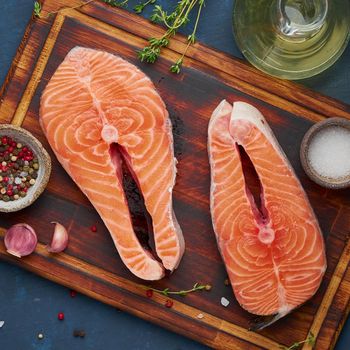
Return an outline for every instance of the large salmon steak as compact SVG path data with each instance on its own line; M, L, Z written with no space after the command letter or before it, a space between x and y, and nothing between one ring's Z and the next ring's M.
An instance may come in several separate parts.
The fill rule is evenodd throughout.
M318 222L301 185L290 164L263 116L255 107L243 102L236 102L232 105L223 100L214 111L210 120L208 131L208 147L211 169L211 193L210 198L212 221L219 248L227 270L235 296L241 306L249 312L258 315L274 315L274 320L282 317L312 297L318 289L326 268L325 248L323 238ZM248 185L242 162L243 150L253 165L260 184L260 201L256 200Z
M164 276L165 269L172 271L177 267L184 252L184 241L182 233L173 211L172 199L176 176L176 160L174 156L172 128L166 107L150 79L135 66L119 57L106 52L80 47L76 47L69 52L48 83L41 97L40 114L40 124L57 158L63 167L96 209L108 229L123 262L132 273L144 280L158 280ZM145 206L152 219L153 229L157 258L141 245L134 231L126 196L123 188L122 167L123 162L128 167L143 196Z

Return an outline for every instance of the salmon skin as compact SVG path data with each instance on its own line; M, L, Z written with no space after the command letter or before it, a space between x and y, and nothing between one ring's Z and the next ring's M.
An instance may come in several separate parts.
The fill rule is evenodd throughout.
M326 268L325 246L319 225L305 193L290 164L263 116L255 107L243 102L236 102L232 105L223 100L212 114L208 131L208 147L211 169L211 191L210 200L212 220L217 242L227 270L235 296L241 306L249 312L258 315L274 315L274 319L265 326L282 317L312 297L318 289ZM253 196L247 185L243 171L239 146L243 148L254 166L261 185L261 208L258 208Z
M123 262L132 273L145 280L157 280L163 277L165 269L172 271L177 267L184 252L184 241L182 233L173 211L172 198L176 175L176 161L174 157L173 140L171 123L165 105L150 79L136 67L119 57L106 52L80 47L76 47L69 52L50 80L41 97L40 114L40 124L57 158L64 168L95 208L107 227ZM156 250L160 262L147 250L142 247L134 232L126 197L122 185L122 159L123 157L140 189L143 196L146 208L152 219Z

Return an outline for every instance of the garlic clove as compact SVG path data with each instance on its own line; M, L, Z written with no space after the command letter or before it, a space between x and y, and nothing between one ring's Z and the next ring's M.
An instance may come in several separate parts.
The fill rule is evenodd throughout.
M7 252L10 254L20 258L26 256L30 254L34 251L37 244L37 235L32 227L24 223L20 223L12 226L6 231L4 241Z
M68 233L65 227L59 223L57 222L51 222L56 225L55 226L53 237L51 243L51 244L46 247L49 252L54 253L59 253L66 249L66 248L68 244Z

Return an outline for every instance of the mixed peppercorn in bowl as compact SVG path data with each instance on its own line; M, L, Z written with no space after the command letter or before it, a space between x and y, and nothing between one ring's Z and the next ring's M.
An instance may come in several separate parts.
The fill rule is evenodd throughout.
M4 124L0 126L0 211L5 212L10 212L22 209L33 203L44 190L48 182L51 170L51 162L50 157L39 141L29 132L19 127L8 124Z

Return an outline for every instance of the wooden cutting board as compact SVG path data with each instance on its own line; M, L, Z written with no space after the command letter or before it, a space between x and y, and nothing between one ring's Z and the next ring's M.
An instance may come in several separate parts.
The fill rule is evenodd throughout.
M291 83L268 77L238 60L199 44L189 49L181 75L172 75L168 70L171 61L177 58L186 45L185 37L177 36L155 65L142 64L137 60L135 51L145 45L147 38L160 35L163 29L138 16L95 2L81 8L69 9L47 19L32 19L27 29L1 93L0 122L21 125L32 132L50 150L38 122L38 113L40 96L49 79L70 49L77 45L105 50L119 55L137 65L150 76L167 105L174 125L175 149L179 161L177 183L175 189L175 210L186 239L186 253L179 268L175 273L151 285L158 288L189 289L195 282L210 283L213 290L173 298L174 306L170 310L164 306L167 297L155 294L152 299L146 298L144 286L150 285L131 275L123 265L102 222L90 204L66 174L53 155L53 171L48 188L36 203L29 208L15 214L0 214L0 257L44 277L208 345L218 349L274 349L305 339L311 330L317 337L316 350L327 350L333 348L349 310L350 274L348 267L350 248L348 233L350 229L350 190L328 191L312 183L302 171L299 160L299 145L306 130L315 122L333 116L350 118L350 107ZM242 100L250 102L263 112L305 187L323 230L327 246L328 269L318 293L303 306L267 329L260 332L247 331L252 317L237 304L230 287L225 286L226 273L218 251L211 225L209 206L209 168L206 147L208 120L213 109L223 97L230 101ZM20 260L7 254L3 244L4 228L19 222L29 223L37 230L40 242L34 254ZM70 229L70 244L64 254L49 255L43 247L49 242L52 232L51 221L59 221ZM78 5L81 1L45 0L43 12L54 11L66 5ZM222 295L231 302L226 309L219 303ZM88 227L97 224L98 231L94 234ZM145 228L140 220L138 232ZM137 219L137 208L132 208Z

